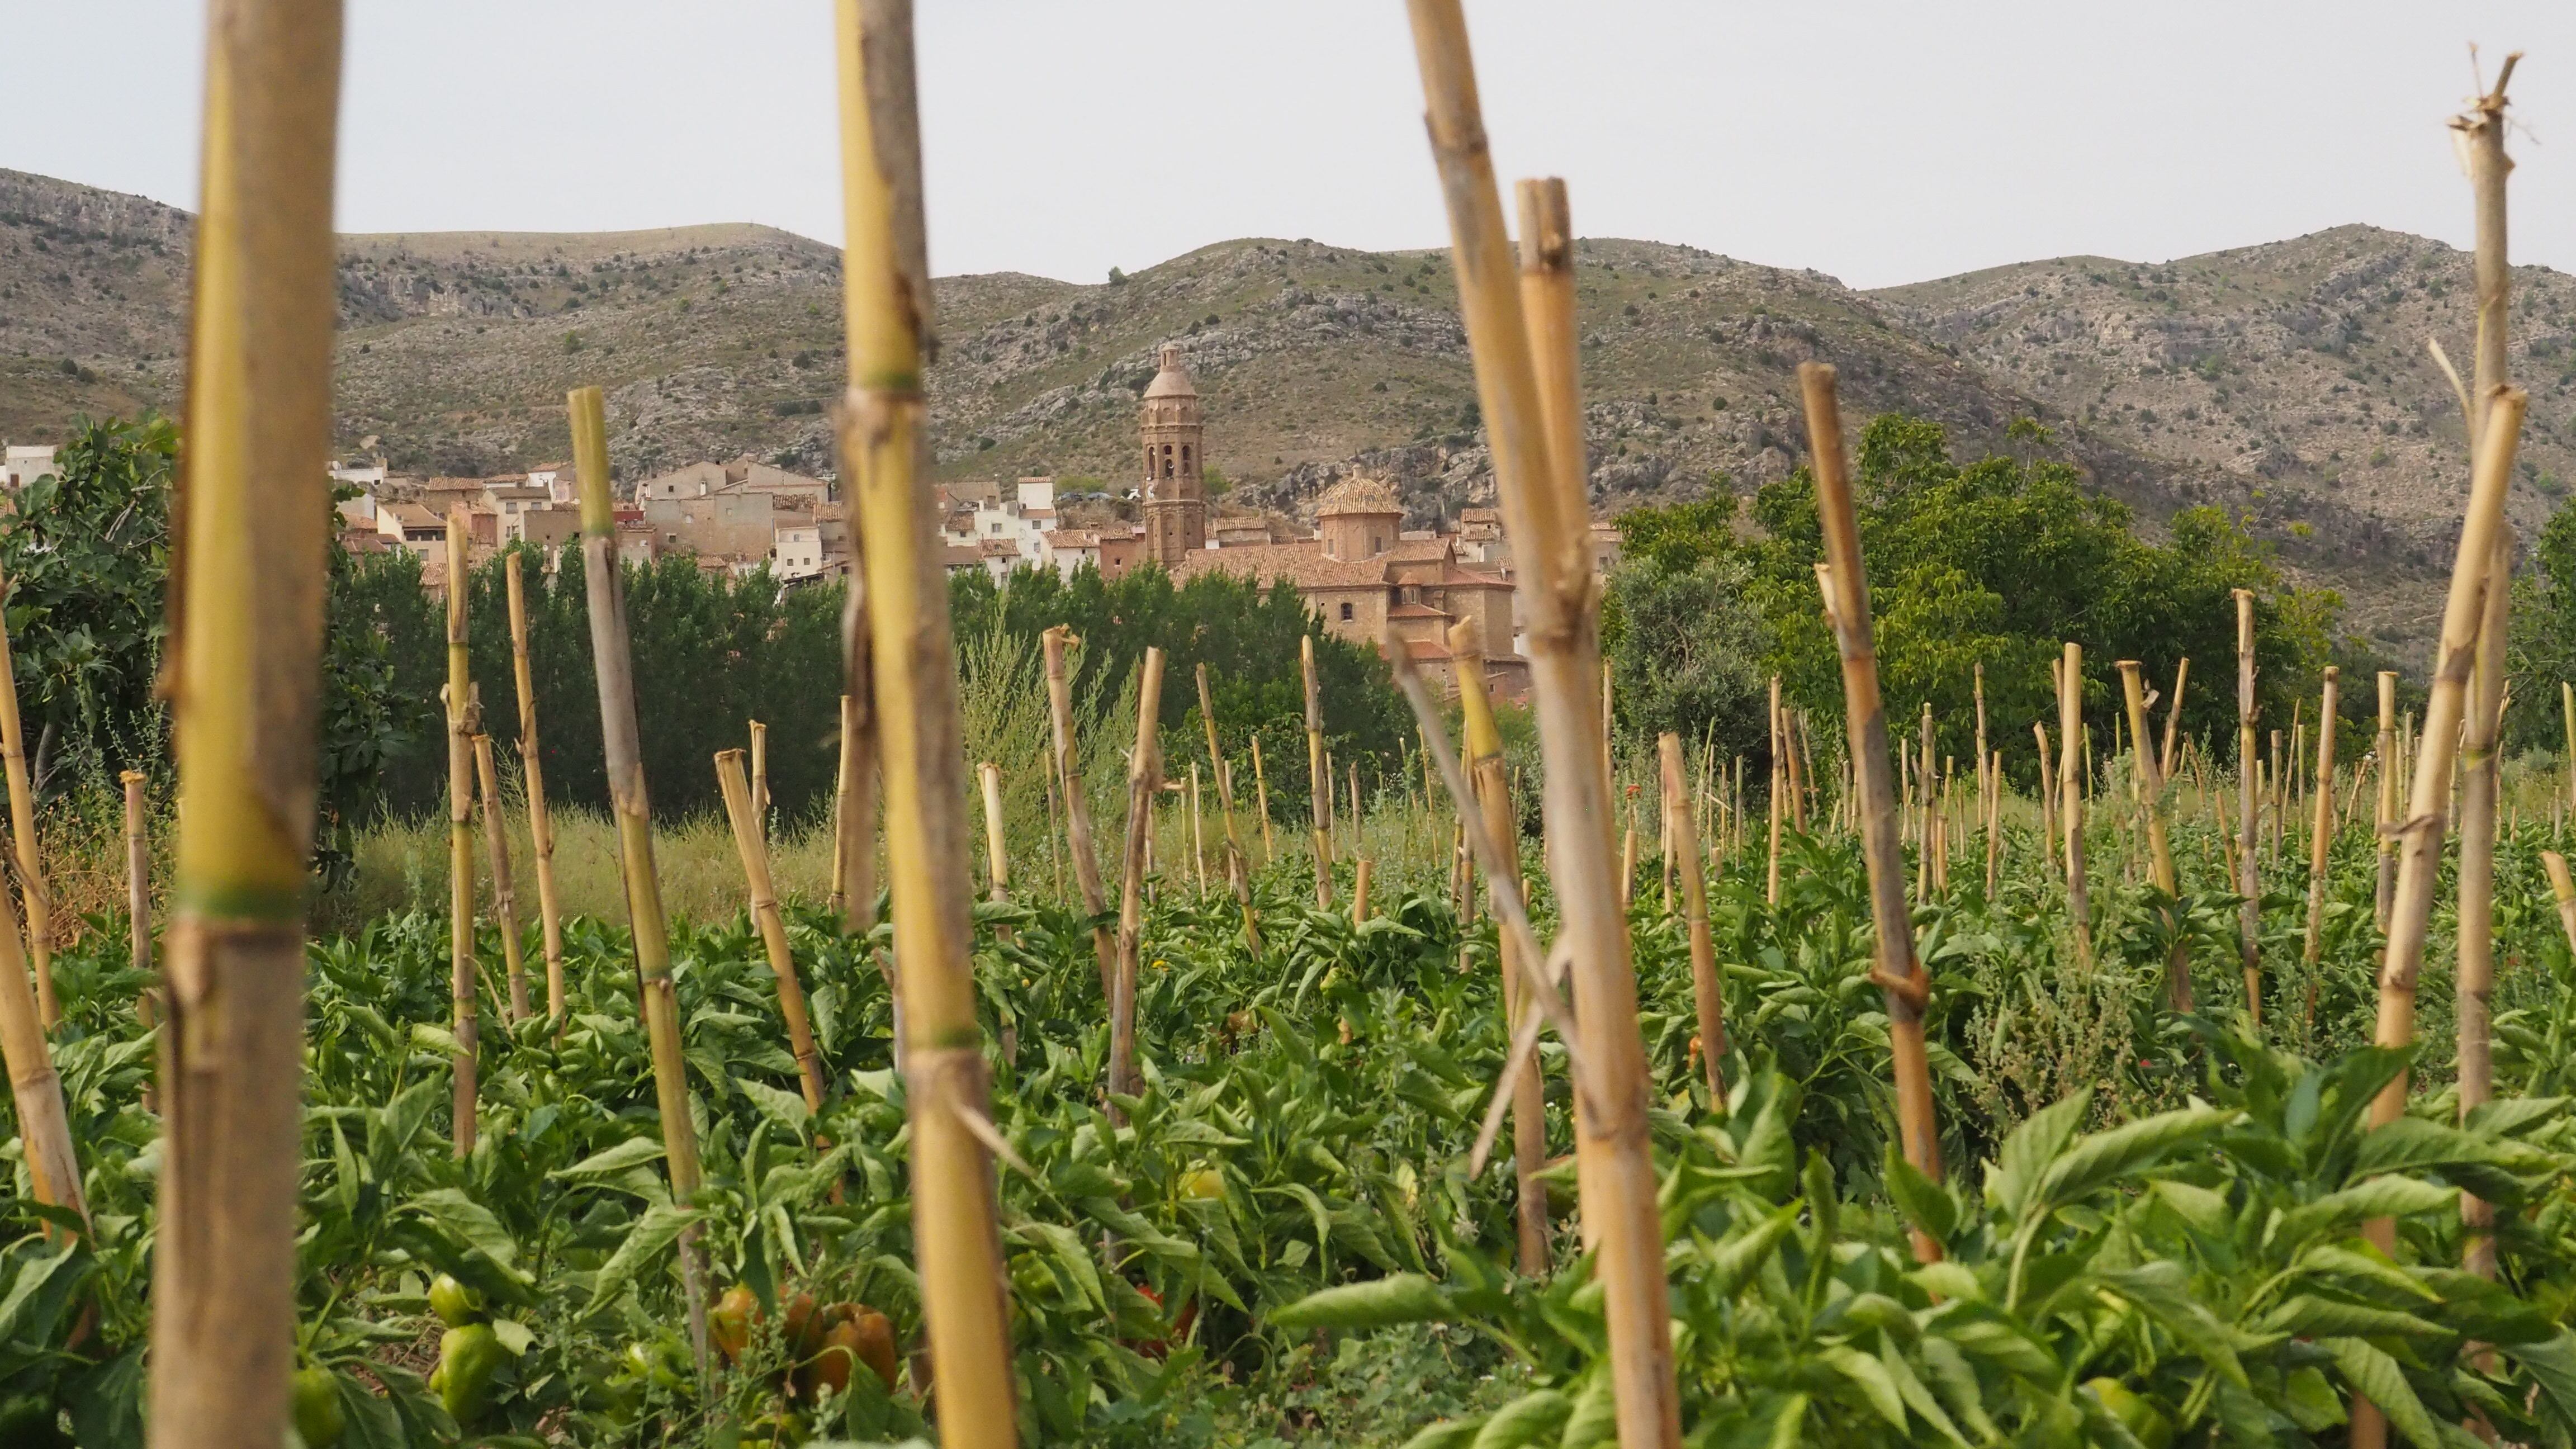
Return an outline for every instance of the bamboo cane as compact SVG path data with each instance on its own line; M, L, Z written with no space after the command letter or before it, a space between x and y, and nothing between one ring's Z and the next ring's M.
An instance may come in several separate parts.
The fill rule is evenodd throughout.
M2493 1096L2492 993L2494 970L2494 867L2500 775L2500 727L2506 700L2512 525L2500 521L2487 565L2482 614L2461 745L2463 784L2457 876L2456 1012L2458 1110L2462 1122ZM2476 212L2475 275L2478 303L2472 396L2487 402L2468 417L2471 445L2483 444L2496 418L2494 398L2507 383L2511 275L2507 252L2507 179L2513 164L2505 152L2505 92L2518 55L2508 59L2493 90L2451 124L2465 139ZM2493 1205L2466 1191L2460 1199L2465 1235L2463 1267L2482 1277L2494 1279L2497 1268Z
M2544 850L2540 855L2551 883L2557 913L2572 954L2576 954L2576 876L2572 876L2566 858L2556 850Z
M2396 729L2396 691L2399 675L2394 671L2380 671L2377 675L2379 713L2376 748L2378 781L2376 822L2378 862L2375 908L2378 927L2384 935L2390 927L2397 865L2397 839L2390 831L2396 820L2401 763Z
M529 632L520 567L520 553L516 549L504 555L504 576L513 652L514 679L518 706L518 741L542 931L547 984L547 1017L560 1033L567 1021L566 985L560 909L553 866L554 842L543 778L529 646Z
M1260 748L1259 736L1256 731L1248 738L1256 777L1256 807L1261 823L1265 868L1271 863L1275 853L1271 815L1268 809L1266 789L1266 774Z
M2003 780L2000 750L1991 756L1988 773L1991 793L1987 801L1985 818L1986 868L1985 893L1990 902L1996 897L1999 884L2000 848Z
M338 0L222 0L208 9L202 166L190 323L184 486L176 496L169 666L179 801L165 967L167 994L160 1081L164 1120L154 1243L148 1425L152 1449L273 1449L286 1439L295 1348L305 897L313 831L327 546L331 350L337 298L331 209L342 26ZM35 1191L44 1201L79 1204L59 1086L48 1062L13 918L0 894L0 1029Z
M1044 632L1042 640L1056 772L1063 781L1069 847L1084 910L1096 923L1105 915L1107 904L1094 843L1092 817L1077 758L1066 651L1080 643L1067 626L1055 625ZM1105 1004L1114 998L1117 973L1117 949L1113 933L1106 924L1094 924L1093 943Z
M1838 647L1845 698L1848 751L1856 767L1875 939L1871 981L1883 990L1902 1150L1908 1163L1937 1184L1943 1176L1923 1020L1930 993L1930 978L1917 961L1911 917L1905 901L1903 866L1889 769L1890 741L1879 686L1868 585L1845 464L1834 367L1810 362L1799 367L1825 554L1817 573L1829 600L1827 615ZM1911 1235L1916 1260L1929 1263L1943 1256L1941 1244L1917 1227Z
M749 747L750 797L763 841L766 842L770 809L766 752L767 724L757 719L748 721Z
M1373 862L1368 856L1360 856L1355 860L1352 902L1352 919L1354 926L1369 919L1370 905L1369 901Z
M1195 679L1211 768L1217 771L1216 783L1223 820L1227 880L1243 914L1246 948L1257 955L1263 950L1249 884L1249 866L1238 831L1230 773L1218 744L1208 672L1203 662L1195 667Z
M1051 744L1041 746L1039 764L1047 812L1047 834L1048 854L1053 880L1053 899L1062 901L1065 891L1062 854L1057 845L1059 827L1058 784Z
M0 625L0 763L4 761L13 839L13 865L19 880L27 932L26 942L43 1022L48 1031L60 1024L63 1015L51 969L53 938L51 898L43 872L31 780L14 671L13 649L4 623Z
M999 765L985 761L978 768L985 838L989 901L1002 902L1008 899L1009 874L1007 842Z
M498 778L488 734L477 732L471 737L483 814L486 851L492 874L494 914L504 951L505 980L510 1022L515 1025L532 1014L516 909L516 895Z
M1350 849L1355 861L1355 870L1358 863L1365 863L1367 859L1363 830L1365 822L1356 771L1356 762L1346 765L1348 789Z
M2567 778L2566 803L2572 809L2576 809L2576 683L2562 681L2561 689L2566 741L2565 769Z
M1330 910L1332 897L1331 867L1333 856L1330 815L1330 774L1324 759L1320 689L1315 665L1313 635L1306 635L1300 640L1300 657L1304 691L1305 719L1313 819L1313 844L1316 909Z
M603 752L636 960L640 1005L653 1062L658 1112L673 1198L685 1203L702 1184L698 1146L689 1110L679 1017L672 980L667 928L660 895L646 779L643 770L623 577L616 549L603 395L595 386L570 391L567 404L580 496L587 613L602 722ZM703 1271L694 1235L685 1237L681 1254L693 1346L701 1366L707 1362Z
M1133 749L1129 757L1129 790L1112 1013L1108 1092L1114 1096L1134 1096L1134 1009L1139 977L1144 883L1148 867L1146 848L1153 827L1152 809L1161 784L1157 726L1164 655L1160 647L1147 647L1139 671L1138 711ZM1109 1108L1113 1118L1124 1120L1114 1100Z
M1192 760L1187 797L1195 877L1199 895L1204 896L1208 887L1205 854L1205 844L1202 812L1200 770L1198 762Z
M2312 825L2308 908L2302 958L2311 975L2311 995L2315 991L2314 974L2321 960L2323 919L2327 879L2327 867L2334 827L2334 803L2332 783L2335 768L2337 711L2339 707L2339 668L2328 665L2323 674L2319 738L2316 759L2317 788L2315 792Z
M2042 854L2044 869L2052 876L2056 873L2058 841L2055 780L2056 776L2044 721L2034 720L2033 725L2038 766L2037 781L2041 814Z
M2172 700L2168 705L2159 758L2159 776L2169 782L2175 778L2180 725L2190 659L2183 657L2177 663Z
M144 789L147 776L138 770L121 771L129 936L129 969L149 980L153 965L152 921L149 892L150 861ZM159 988L147 984L138 993L136 1003L139 1026L148 1033L156 1028ZM141 1105L147 1114L158 1112L156 1085L147 1078L141 1094Z
M1781 679L1776 673L1770 680L1769 716L1770 760L1768 859L1766 881L1766 902L1776 907L1780 900L1781 856L1785 801L1785 751L1782 726Z
M2415 761L2407 816L2396 828L2402 838L2391 927L2381 979L2377 1045L2396 1050L2413 1041L2415 991L2435 889L2450 773L2465 713L2489 575L2527 399L2520 390L2505 386L2491 397L2445 613L2440 645ZM2402 1114L2408 1083L2401 1073L2373 1103L2372 1126L2382 1125Z
M1448 207L1461 304L1506 523L1524 573L1532 688L1545 763L1546 827L1584 1054L1600 1090L1576 1095L1577 1157L1584 1229L1596 1242L1618 1438L1625 1449L1673 1449L1681 1439L1656 1176L1650 1150L1644 1058L1625 934L1610 870L1608 782L1595 765L1606 742L1582 697L1598 666L1598 597L1586 520L1581 402L1576 382L1572 229L1561 182L1522 186L1523 279L1517 287L1486 142L1459 0L1407 0L1428 103L1426 120Z
M1511 890L1517 893L1521 886L1517 828L1502 765L1502 743L1485 672L1481 633L1471 621L1461 619L1449 630L1448 641L1460 699L1467 764L1476 793L1476 806L1488 838L1502 849L1502 865ZM1524 1276L1544 1276L1550 1263L1550 1230L1545 1184L1538 1179L1546 1154L1545 1083L1539 1064L1535 1061L1516 1078L1511 1104L1515 1182L1518 1262ZM1526 1000L1522 975L1540 964L1517 962L1512 932L1497 930L1498 961L1504 989L1506 1021L1515 1041L1537 1006ZM1427 730L1424 736L1426 754L1432 749Z
M1686 765L1679 735L1668 732L1659 736L1668 829L1679 875L1690 950L1693 991L1703 1067L1712 1105L1726 1100L1720 1062L1726 1050L1723 1010L1706 899L1705 866L1687 795Z
M2195 1009L2188 955L2175 902L2179 895L2178 877L2170 849L2163 780L2156 751L2140 742L2148 741L2146 691L2140 661L2116 661L2122 678L2136 780L2144 801L2153 882L2166 899L2160 908L2166 930L2173 936L2168 963L2168 999L2173 1011L2187 1015Z
M457 1158L471 1155L476 1135L479 973L476 960L472 815L476 796L472 739L476 725L468 656L468 520L462 503L451 506L445 524L447 680L444 692L448 750L449 855L451 936L451 990L453 1050L452 1145Z
M2239 948L2249 1014L2258 1027L2262 1020L2260 956L2260 880L2256 853L2259 843L2259 759L2257 751L2256 671L2253 596L2250 590L2233 590L2237 627L2238 662L2239 810L2236 882L2241 900L2239 911Z
M2094 964L2085 858L2085 798L2082 784L2084 727L2081 716L2082 647L2077 642L2065 642L2057 676L2062 751L2058 789L2058 813L2062 831L2070 923L2079 964L2087 968Z
M838 33L845 202L845 274L851 390L844 409L845 454L858 462L861 534L870 590L868 625L882 757L897 963L904 997L916 1260L934 1364L940 1439L950 1449L1016 1449L1018 1403L988 1147L999 1140L986 1115L986 1073L970 958L962 732L944 578L930 505L922 372L933 356L910 0L840 0Z
M772 971L792 1053L798 1069L800 1089L809 1112L820 1113L824 1104L823 1080L807 1002L794 962L774 884L767 845L760 834L756 795L745 776L743 751L728 749L713 757L722 798L746 880L751 918L762 939L768 965Z

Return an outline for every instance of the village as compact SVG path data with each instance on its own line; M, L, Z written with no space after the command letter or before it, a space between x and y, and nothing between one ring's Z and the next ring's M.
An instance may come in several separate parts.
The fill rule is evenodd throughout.
M1206 496L1204 410L1181 347L1165 344L1141 407L1142 469L1124 493L1061 497L1054 476L957 480L932 485L946 567L951 575L980 570L1002 583L1016 570L1051 570L1068 580L1087 566L1110 580L1151 563L1183 584L1199 574L1226 573L1294 587L1330 633L1374 648L1398 637L1416 663L1444 665L1469 647L1484 659L1490 687L1513 698L1525 694L1528 676L1512 558L1498 509L1472 507L1407 528L1408 510L1390 483L1369 476L1344 476L1317 495L1311 527L1271 510L1235 507ZM837 480L807 476L746 455L726 461L697 461L616 487L617 556L631 566L684 557L709 572L743 580L761 571L785 588L848 577L855 546ZM423 585L436 598L445 593L447 517L461 509L473 566L516 544L553 561L580 537L576 467L565 460L486 477L422 476L395 471L365 438L360 451L332 461L341 546L362 555L406 550L419 559ZM55 449L49 445L0 445L11 492L51 472ZM1604 576L1619 560L1617 526L1596 519L1589 530L1594 573Z

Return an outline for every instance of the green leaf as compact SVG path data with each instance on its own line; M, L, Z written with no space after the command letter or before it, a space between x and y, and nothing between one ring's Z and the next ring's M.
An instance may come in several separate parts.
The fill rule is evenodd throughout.
M1448 1295L1434 1282L1421 1274L1399 1273L1379 1279L1327 1288L1270 1311L1265 1318L1270 1327L1285 1329L1325 1328L1338 1329L1372 1328L1401 1323L1435 1321L1448 1317L1452 1310Z
M1822 1349L1819 1358L1854 1384L1871 1407L1901 1434L1907 1422L1904 1401L1896 1383L1881 1360L1846 1345L1833 1345Z
M2283 1213L2270 1236L2272 1242L2285 1246L2297 1245L2325 1231L2374 1218L2401 1217L2449 1209L2456 1201L2458 1191L2401 1175L2375 1178L2335 1192Z
M550 1178L561 1179L613 1176L639 1165L659 1160L666 1156L663 1145L650 1137L638 1137L626 1140L592 1155L573 1165L550 1173Z
M1472 1449L1517 1449L1555 1439L1570 1416L1573 1402L1558 1390L1542 1388L1523 1395L1492 1414L1472 1442Z
M2511 1346L2505 1349L2506 1354L2527 1369L2563 1429L2576 1432L2576 1330L2563 1330L2554 1337L2537 1342Z
M516 1244L494 1214L457 1188L439 1188L417 1194L404 1205L407 1211L417 1213L450 1238L482 1254L504 1268L511 1267L516 1255Z
M800 1093L777 1088L753 1078L737 1077L732 1083L762 1112L792 1130L801 1131L811 1114Z
M2241 1119L2239 1112L2208 1106L2192 1106L2160 1114L2083 1137L2049 1163L2036 1188L2030 1210L2035 1211L2076 1201L2141 1169L2173 1151L2207 1139Z
M1436 1420L1405 1441L1401 1449L1470 1449L1484 1421L1480 1418L1471 1417L1463 1420Z
M609 1260L603 1264L594 1280L587 1311L594 1311L612 1301L619 1291L653 1258L671 1246L700 1215L695 1209L658 1205L651 1208L630 1227Z
M1701 1288L1719 1298L1730 1298L1739 1293L1776 1251L1781 1241L1796 1227L1801 1205L1793 1201L1706 1253L1706 1269L1701 1278Z
M2007 1138L1987 1181L1987 1193L2015 1222L2026 1218L2049 1166L2071 1139L2090 1107L2089 1088L2033 1114Z
M2438 1428L2395 1358L2360 1338L2337 1337L2318 1341L2331 1355L2346 1381L2385 1413L2389 1423L2421 1449L2432 1449L2443 1441Z
M1895 1144L1889 1144L1884 1157L1883 1178L1893 1200L1908 1222L1938 1242L1947 1243L1958 1222L1959 1204L1945 1185L1936 1183L1905 1159Z
M2302 1294L2289 1298L2264 1317L2263 1325L2267 1330L2309 1339L2333 1336L2376 1337L2392 1335L2437 1338L2453 1337L2450 1330L2412 1314Z

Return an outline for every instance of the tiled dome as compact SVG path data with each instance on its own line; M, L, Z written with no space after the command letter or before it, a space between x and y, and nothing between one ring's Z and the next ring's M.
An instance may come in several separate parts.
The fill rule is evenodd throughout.
M1352 478L1327 489L1317 501L1316 516L1320 518L1342 515L1381 515L1401 517L1405 510L1391 489L1378 479Z

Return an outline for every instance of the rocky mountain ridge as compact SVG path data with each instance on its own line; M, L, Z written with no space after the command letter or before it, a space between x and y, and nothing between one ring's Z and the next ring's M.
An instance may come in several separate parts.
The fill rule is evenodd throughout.
M2467 477L2457 404L2422 342L2439 335L2464 359L2471 314L2466 254L2423 239L2358 226L2152 266L2077 256L1876 291L1676 245L1606 238L1579 244L1579 316L1596 507L1751 488L1796 467L1804 447L1793 368L1810 357L1837 363L1852 416L1902 408L1949 424L1963 453L2002 447L2013 419L2033 416L2054 432L2046 448L2131 505L2150 533L2179 506L2216 502L2246 515L2296 572L2345 591L2354 625L2404 657L2427 646ZM939 359L931 374L935 455L948 478L1044 472L1123 489L1138 396L1164 340L1183 342L1207 405L1211 474L1237 500L1299 513L1325 485L1358 471L1388 477L1421 522L1491 501L1491 479L1445 252L1370 253L1303 240L1243 239L1090 285L999 273L938 280ZM344 446L373 435L401 468L490 473L563 452L562 392L587 381L606 386L620 475L748 451L809 472L830 467L826 409L840 378L837 252L768 227L724 225L609 234L444 233L343 238L336 427ZM158 202L0 170L0 435L54 437L77 415L177 406L193 218ZM2576 279L2529 267L2517 272L2515 367L2535 396L2514 520L2534 529L2576 473Z

